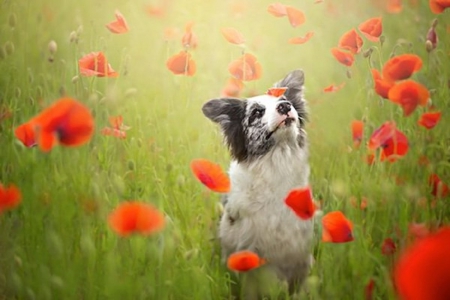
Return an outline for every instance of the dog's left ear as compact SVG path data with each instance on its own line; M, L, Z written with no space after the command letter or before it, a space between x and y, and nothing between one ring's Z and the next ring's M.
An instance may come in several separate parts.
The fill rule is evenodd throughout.
M307 119L307 115L305 105L305 101L303 97L304 83L304 72L299 69L293 71L286 75L286 77L274 85L276 87L286 87L288 88L284 94L285 97L291 102L298 113L301 121L302 122Z

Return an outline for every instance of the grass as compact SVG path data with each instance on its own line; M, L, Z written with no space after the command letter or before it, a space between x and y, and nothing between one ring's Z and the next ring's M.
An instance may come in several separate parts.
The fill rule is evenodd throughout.
M322 200L322 211L342 210L353 223L355 240L345 244L320 243L320 219L316 223L315 264L307 281L310 299L364 299L364 288L371 278L375 281L374 299L395 299L390 272L397 255L408 242L407 229L411 222L423 222L432 228L450 222L449 199L439 199L434 206L427 181L430 174L435 173L450 184L449 112L450 44L448 11L436 16L430 12L427 1L418 1L417 7L406 2L400 14L390 14L373 6L373 1L284 2L305 11L306 24L294 29L285 18L274 18L266 10L271 1L214 1L186 0L168 1L167 12L163 17L149 16L145 11L146 5L164 3L156 1L1 1L0 6L0 109L9 109L13 116L0 122L0 182L17 184L24 198L18 208L0 215L0 299L230 299L229 283L233 280L222 265L216 240L220 196L209 192L196 181L189 168L191 159L203 157L219 163L225 168L230 160L217 127L202 115L201 106L207 100L218 96L228 77L227 65L242 54L242 48L227 43L220 32L222 27L234 27L247 38L247 50L255 55L263 68L262 79L246 83L243 95L260 94L294 68L302 68L306 75L306 97L309 103L310 119L307 129L310 141L311 184L316 200ZM89 144L76 148L55 147L48 155L37 148L25 148L15 139L13 129L65 94L88 105L95 116L96 132ZM430 89L432 102L443 114L441 122L429 132L415 123L425 109L421 107L409 117L403 117L401 109L375 95L369 68L380 68L393 53L416 53L424 62L423 69L412 77ZM409 139L410 149L404 158L394 163L365 164L366 148L353 149L349 122L355 119L365 120L364 145L374 130L387 120L394 120ZM119 238L107 225L107 215L122 200L139 200L156 205L168 217L164 232L148 237ZM354 66L347 68L337 62L330 53L343 33L373 16L383 16L383 45L364 40L363 51L373 46L374 51L370 59L357 55ZM195 77L176 76L166 69L165 61L183 49L180 41L184 26L189 21L195 21L193 29L199 40L198 49L190 50L197 65ZM91 51L103 51L114 69L121 75L116 79L79 76L77 60ZM131 127L124 140L98 134L108 123L108 116L122 115L125 124ZM104 26L112 20L117 7L129 22L130 32L114 36ZM425 48L426 34L434 17L438 19L439 46L429 54ZM394 256L382 256L381 243L388 237L394 239L398 249ZM286 40L314 30L314 37L304 45L289 45ZM162 33L166 27L178 27L181 32L175 40L165 41ZM341 91L327 94L322 91L328 84L347 82ZM359 202L365 196L369 206L363 211L350 205L352 196ZM50 63L47 45L53 39L59 48ZM429 166L418 165L420 155L427 155ZM234 14L230 8L240 2L244 11ZM78 42L70 41L71 34Z

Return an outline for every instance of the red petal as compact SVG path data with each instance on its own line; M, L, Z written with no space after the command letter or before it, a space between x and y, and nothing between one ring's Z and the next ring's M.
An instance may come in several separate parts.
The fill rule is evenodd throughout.
M339 243L343 243L353 241L353 237L352 230L353 226L351 222L345 216L342 212L338 211L334 211L327 214L323 216L322 220L323 230L322 241L326 242Z
M244 272L249 271L258 267L265 263L265 261L259 257L256 253L246 250L243 251L235 252L228 257L227 263L227 267L231 270L240 272Z
M199 181L207 187L213 191L221 193L225 193L229 192L230 188L230 181L228 177L222 170L220 166L205 159L196 159L191 162L191 169L194 174Z
M288 18L290 23L294 28L299 26L303 24L305 21L305 17L302 11L299 10L291 6L286 6L286 10Z
M425 112L427 113L423 113L418 121L418 124L426 128L427 129L431 129L435 127L439 121L441 117L441 112Z
M237 44L237 45L246 43L245 42L245 39L243 35L235 29L233 28L222 28L221 31L223 35L227 41L233 44Z
M312 197L312 193L310 187L306 187L304 188L300 188L291 190L285 199L286 205L291 208L298 217L304 220L307 220L313 217L316 208L313 201Z

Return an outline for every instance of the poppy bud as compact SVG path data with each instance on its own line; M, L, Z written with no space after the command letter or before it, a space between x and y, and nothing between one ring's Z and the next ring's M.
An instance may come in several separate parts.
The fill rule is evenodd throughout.
M350 70L351 69L347 69L346 71L346 75L348 79L351 79L352 78L352 74Z
M371 46L370 48L364 51L363 53L363 57L366 58L370 57L373 51L373 49Z
M75 76L71 79L72 83L76 83L79 79L79 76L77 75Z
M51 40L48 45L48 49L50 54L52 55L56 53L57 49L57 43L53 40Z
M428 52L429 52L437 47L438 39L438 37L435 30L435 25L433 25L437 22L433 22L433 24L431 28L429 30L426 37L426 48ZM430 47L428 44L432 45L431 46L431 49Z
M381 47L384 43L385 41L385 36L381 35L383 36L380 36L379 40L380 42Z
M78 36L76 32L74 31L72 31L69 36L69 41L72 43L73 42L77 43L78 41Z
M432 42L429 40L427 40L425 44L425 45L427 52L431 52L434 48Z

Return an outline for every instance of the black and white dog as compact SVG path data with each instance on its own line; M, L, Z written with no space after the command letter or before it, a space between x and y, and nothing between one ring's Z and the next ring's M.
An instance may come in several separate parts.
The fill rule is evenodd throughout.
M220 222L219 235L225 260L231 253L242 250L251 250L267 261L269 267L274 269L279 278L287 281L291 292L304 281L309 271L311 262L311 248L313 233L313 220L301 220L283 201L291 189L308 185L309 169L306 133L304 129L306 118L306 104L303 98L304 73L300 70L295 70L287 75L284 79L276 83L274 87L287 87L284 95L277 97L269 95L256 96L245 100L226 98L209 100L203 107L204 115L220 125L233 159L229 171L231 190L226 196L224 211Z

